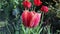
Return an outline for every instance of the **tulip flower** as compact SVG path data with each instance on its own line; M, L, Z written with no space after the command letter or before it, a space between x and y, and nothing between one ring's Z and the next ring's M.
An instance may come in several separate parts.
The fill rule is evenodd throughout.
M34 0L34 4L35 6L39 6L43 4L42 3L40 0Z
M44 12L45 13L49 12L48 11L48 7L46 6L42 6L40 10Z
M22 3L25 9L26 8L30 8L31 6L31 2L27 1L23 1Z
M27 27L31 27L30 28L38 26L39 22L40 22L41 14L42 13L37 13L33 11L29 12L30 11L26 10L22 13L22 17L23 25Z

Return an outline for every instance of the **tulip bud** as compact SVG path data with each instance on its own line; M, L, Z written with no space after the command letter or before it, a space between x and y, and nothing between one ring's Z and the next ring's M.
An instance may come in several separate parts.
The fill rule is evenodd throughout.
M46 13L48 12L48 7L46 6L42 6L40 10Z
M32 28L33 27L35 27L39 24L41 16L41 13L37 13L32 11L30 12L27 10L25 10L22 14L22 18L23 24L24 26Z
M35 6L39 6L43 4L42 3L40 0L34 0L34 4Z
M23 3L22 3L25 9L26 8L30 8L31 6L31 2L27 1L23 1Z

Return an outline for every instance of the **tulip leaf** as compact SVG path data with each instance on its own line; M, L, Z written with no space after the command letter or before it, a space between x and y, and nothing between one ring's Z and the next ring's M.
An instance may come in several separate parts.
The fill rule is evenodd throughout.
M40 34L43 29L43 27L39 30L39 34Z

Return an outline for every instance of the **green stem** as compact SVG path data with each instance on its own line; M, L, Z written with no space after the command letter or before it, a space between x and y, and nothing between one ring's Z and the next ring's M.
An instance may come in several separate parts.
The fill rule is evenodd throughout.
M50 32L50 26L47 27L48 33L48 34L52 34Z
M42 17L40 26L40 28L43 23L44 13L42 11Z
M26 28L26 33L29 34L30 34L30 28Z
M29 34L30 34L30 30L29 29Z

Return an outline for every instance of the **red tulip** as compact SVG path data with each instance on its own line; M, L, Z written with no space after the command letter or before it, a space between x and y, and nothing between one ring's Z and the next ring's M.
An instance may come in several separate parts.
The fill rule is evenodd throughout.
M41 12L42 11L46 13L48 12L48 7L46 6L42 6L41 8Z
M23 4L24 8L30 8L31 6L31 2L27 1L23 1Z
M35 6L39 6L43 4L42 3L40 0L34 0L34 4Z
M32 28L32 27L36 27L39 23L41 17L41 13L37 13L33 11L29 12L30 11L26 10L22 13L22 18L23 24L24 26Z

